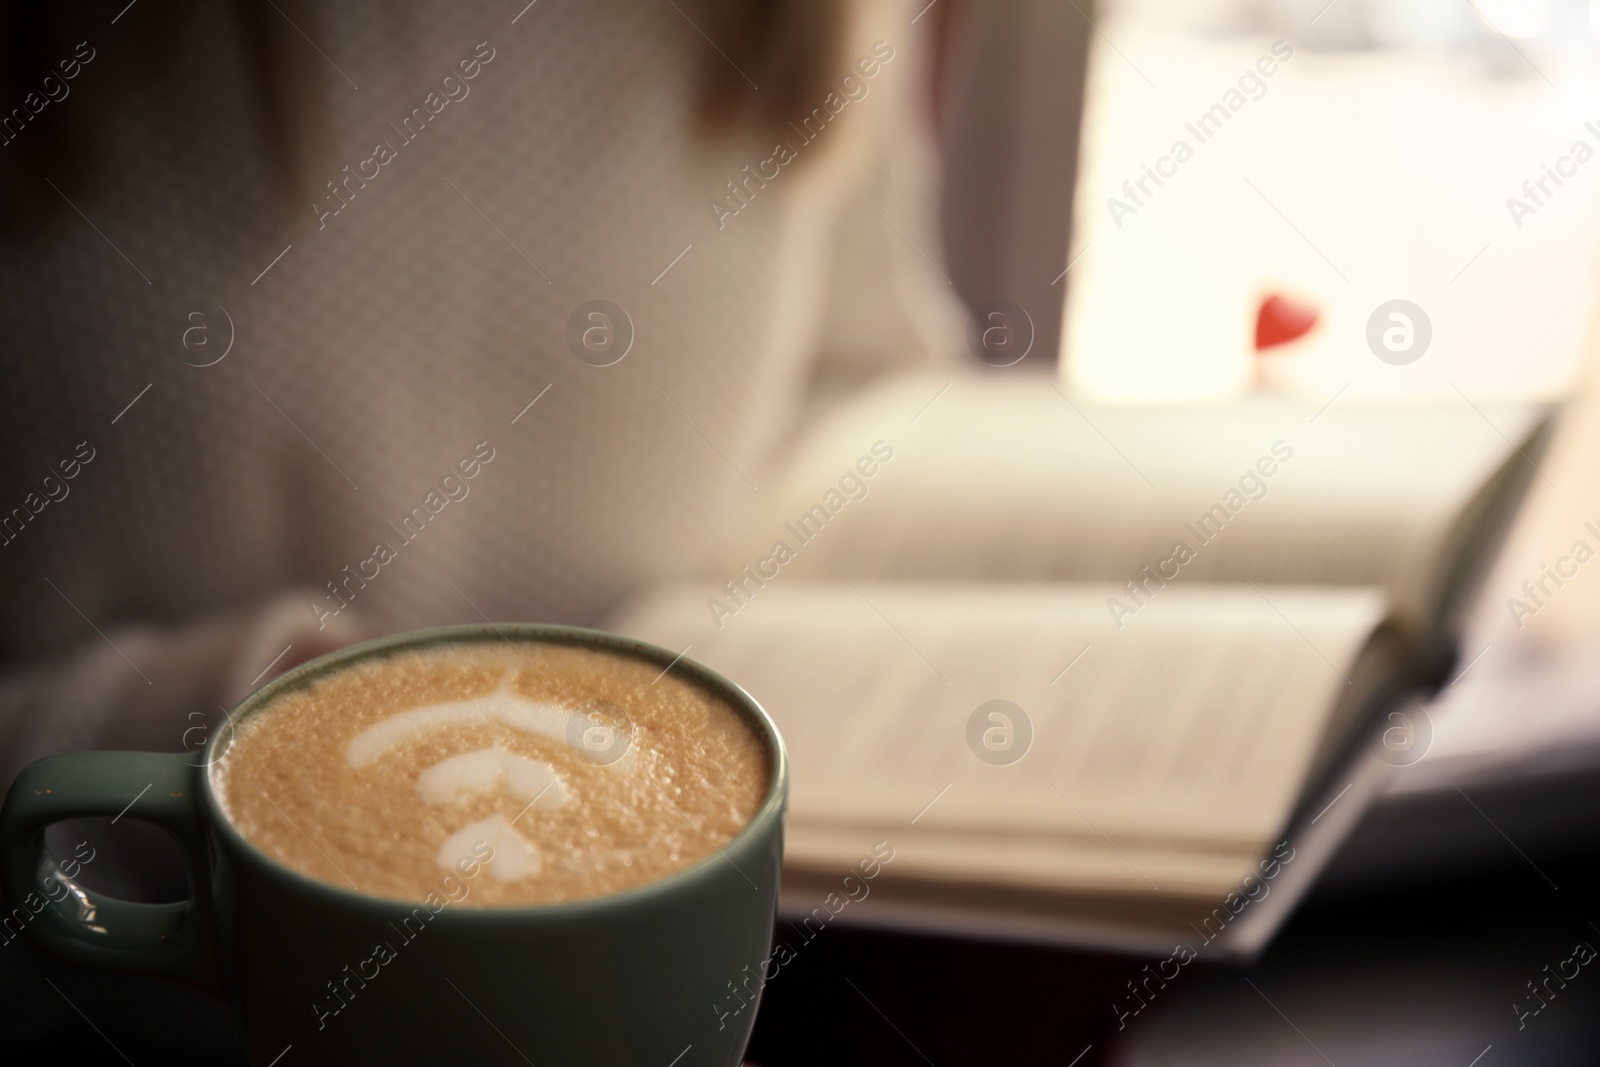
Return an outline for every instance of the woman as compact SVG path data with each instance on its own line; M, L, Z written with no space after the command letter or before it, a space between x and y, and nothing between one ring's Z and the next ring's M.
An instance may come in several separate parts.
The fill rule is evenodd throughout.
M889 366L955 358L950 297L928 264L928 152L912 113L918 12L905 5L732 0L384 6L244 1L43 11L10 3L0 119L0 188L5 206L0 309L11 417L0 422L0 561L9 595L0 619L0 773L72 748L197 749L226 707L277 671L357 637L443 623L513 618L594 624L635 589L701 566L747 505L814 397ZM7 989L41 1027L65 1009L37 981ZM84 878L105 885L127 876L108 847ZM185 894L156 880L144 892Z
M932 273L902 236L931 252L904 186L922 147L909 132L915 13L900 4L579 4L296 7L242 2L75 14L68 26L13 26L10 96L27 115L0 123L0 162L10 209L0 300L14 417L4 423L0 555L13 594L1 619L0 746L8 772L48 751L87 746L171 749L200 741L195 726L272 673L358 635L488 617L593 623L633 589L694 567L724 534L815 389L886 364L950 357L955 344L919 336L903 292Z

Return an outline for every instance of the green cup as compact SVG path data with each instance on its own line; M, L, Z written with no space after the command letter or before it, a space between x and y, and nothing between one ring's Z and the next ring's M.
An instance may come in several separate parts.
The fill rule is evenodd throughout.
M455 1063L680 1067L740 1064L756 1012L720 1009L769 953L779 881L788 768L781 737L764 710L738 686L693 660L643 642L578 628L509 624L442 628L388 637L331 653L287 672L245 698L199 755L88 751L40 759L20 773L0 810L0 885L11 913L0 921L21 928L40 950L75 963L180 979L231 1002L256 1065ZM437 644L511 639L574 645L641 659L704 687L733 706L767 745L771 785L758 813L729 843L705 859L652 883L585 900L537 906L431 908L371 897L306 877L273 860L242 837L218 805L211 770L226 754L232 726L283 694L354 663ZM189 868L192 899L172 904L132 904L79 886L44 850L44 830L61 819L124 812L166 828L182 846Z

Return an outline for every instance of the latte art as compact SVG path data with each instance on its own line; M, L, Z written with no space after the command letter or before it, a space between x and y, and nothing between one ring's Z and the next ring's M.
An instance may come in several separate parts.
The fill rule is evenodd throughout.
M240 723L228 754L213 770L225 809L240 832L269 855L304 874L373 895L418 901L460 864L493 852L472 901L478 904L543 903L598 895L653 880L714 853L753 817L768 787L769 756L757 734L726 701L641 659L561 644L465 642L362 661L282 695Z
M515 694L504 683L490 694L402 711L365 729L348 744L345 754L351 767L362 768L380 760L384 755L418 741L426 734L497 723L513 729L558 740L601 727L579 712L536 702ZM416 779L416 792L426 803L459 805L477 795L501 791L528 802L518 820L532 807L559 808L567 801L567 782L552 764L519 755L497 745L449 756L423 771ZM534 876L543 870L538 848L516 831L512 822L498 814L469 824L446 838L435 855L437 865L450 873L482 841L494 848L496 857L508 860L490 868L490 875L501 882Z

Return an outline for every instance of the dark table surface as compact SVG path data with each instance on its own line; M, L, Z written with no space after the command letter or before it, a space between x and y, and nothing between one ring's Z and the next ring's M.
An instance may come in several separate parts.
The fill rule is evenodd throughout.
M1260 958L1246 965L1190 965L1121 1030L1112 1007L1148 960L1109 953L898 934L833 925L768 984L748 1058L763 1067L821 1064L980 1064L1137 1065L1178 1064L1492 1067L1600 1063L1600 959L1563 984L1548 983L1545 1009L1520 1019L1514 1004L1533 1006L1527 983L1542 983L1580 940L1600 948L1600 773L1588 772L1472 792L1473 805L1449 795L1382 804L1371 811L1314 893ZM43 959L17 941L0 950L0 1062L242 1064L229 1010L204 996L164 982L80 970Z

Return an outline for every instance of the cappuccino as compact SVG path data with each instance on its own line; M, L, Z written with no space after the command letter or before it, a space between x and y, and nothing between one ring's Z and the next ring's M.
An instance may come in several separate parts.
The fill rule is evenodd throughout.
M210 773L229 821L258 849L302 874L365 894L415 903L438 891L443 879L470 878L467 906L545 904L593 897L648 883L712 855L749 823L768 793L773 758L755 725L719 695L640 657L560 643L465 640L359 660L286 692L243 719Z

